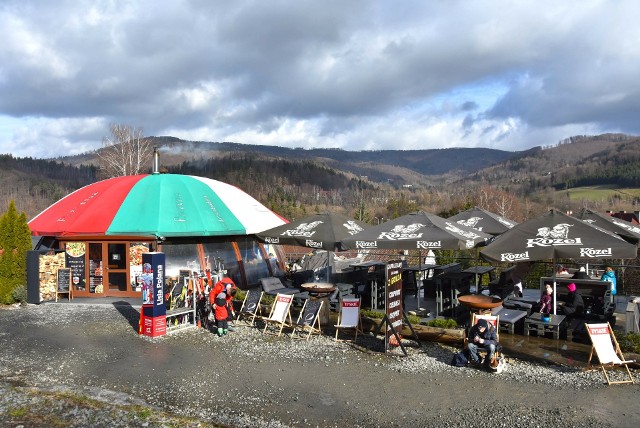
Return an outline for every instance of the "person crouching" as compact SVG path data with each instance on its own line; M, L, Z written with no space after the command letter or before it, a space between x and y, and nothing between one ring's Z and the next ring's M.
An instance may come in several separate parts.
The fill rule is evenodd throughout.
M497 344L497 336L494 328L485 319L481 319L469 330L468 341L468 348L470 356L470 360L473 364L480 365L482 361L478 355L478 350L483 350L487 352L486 358L484 360L483 365L486 369L490 369L490 362L496 350Z

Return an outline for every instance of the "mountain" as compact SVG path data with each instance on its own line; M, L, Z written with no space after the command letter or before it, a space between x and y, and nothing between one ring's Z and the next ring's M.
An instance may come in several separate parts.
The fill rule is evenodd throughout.
M351 151L336 149L308 149L238 144L231 142L187 141L172 137L150 137L153 145L159 147L161 167L167 172L207 176L239 186L274 210L289 218L310 210L336 209L352 215L357 207L367 208L370 216L387 218L390 214L386 212L391 202L407 209L426 209L433 212L455 211L469 204L478 203L480 189L490 187L506 195L539 207L529 206L518 214L548 206L560 205L553 192L578 186L599 185L640 187L640 137L617 134L575 136L553 145L541 146L518 152L476 148L458 148L431 150L405 150ZM0 195L0 204L7 206L9 200L16 200L17 207L31 217L59 198L82 186L98 180L98 158L95 151L80 155L47 160L21 159L4 154L0 160L3 191ZM571 209L571 201L562 201L561 209ZM486 201L496 196L483 194Z

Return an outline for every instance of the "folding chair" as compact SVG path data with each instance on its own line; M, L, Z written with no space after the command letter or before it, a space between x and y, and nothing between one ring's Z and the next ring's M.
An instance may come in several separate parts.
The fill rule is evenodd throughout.
M294 323L291 335L292 340L295 337L301 338L299 335L302 334L307 333L305 338L307 341L312 334L322 334L319 314L322 308L324 302L321 300L306 300L296 322ZM298 336L296 336L296 332L298 332Z
M483 314L479 314L473 313L471 319L471 326L474 326L480 319L484 319L488 322L491 327L495 329L496 337L498 344L499 342L499 315ZM495 358L502 358L501 350L501 346L497 346L494 354ZM464 349L466 349L468 344L468 339L465 335L464 342ZM478 352L486 352L485 350L479 349Z
M241 307L238 313L237 318L237 322L241 321L241 318L248 318L251 320L246 324L253 327L256 317L260 317L261 307L261 303L263 292L258 289L255 289L247 291Z
M265 325L263 332L266 333L268 328L271 324L275 324L278 329L277 336L280 336L284 327L293 325L290 312L290 308L293 300L293 295L277 294L268 318L263 318Z
M591 352L587 364L586 370L591 370L591 361L594 353L595 352L599 361L599 365L602 370L603 374L608 385L614 384L635 383L627 364L635 362L632 360L625 360L610 324L606 323L591 324L585 323L586 329L592 342ZM617 366L623 366L626 370L629 380L611 381L607 372L606 367L611 369Z
M353 341L356 342L358 332L362 333L361 325L360 308L361 303L360 298L344 298L340 305L340 311L338 317L338 324L333 326L336 328L335 340L340 342L339 333L342 330L354 330L354 336Z

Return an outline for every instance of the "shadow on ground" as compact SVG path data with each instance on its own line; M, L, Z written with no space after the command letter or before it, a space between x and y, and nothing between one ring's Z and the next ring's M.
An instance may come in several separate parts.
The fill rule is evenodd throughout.
M115 308L129 323L132 328L137 333L139 329L140 312L136 309L132 307L130 303L125 301L117 301L112 303Z

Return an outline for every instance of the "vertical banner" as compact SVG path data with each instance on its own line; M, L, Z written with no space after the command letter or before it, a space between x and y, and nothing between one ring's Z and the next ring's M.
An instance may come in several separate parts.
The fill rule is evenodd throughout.
M386 310L386 315L388 322L385 334L385 350L388 350L389 343L399 346L399 343L395 343L396 339L392 331L391 326L399 335L402 329L403 323L402 292L402 260L394 260L388 262L386 268L385 304Z
M142 254L142 265L143 265L141 277L144 315L149 317L166 316L166 309L164 299L165 267L165 254L161 252L150 252Z

